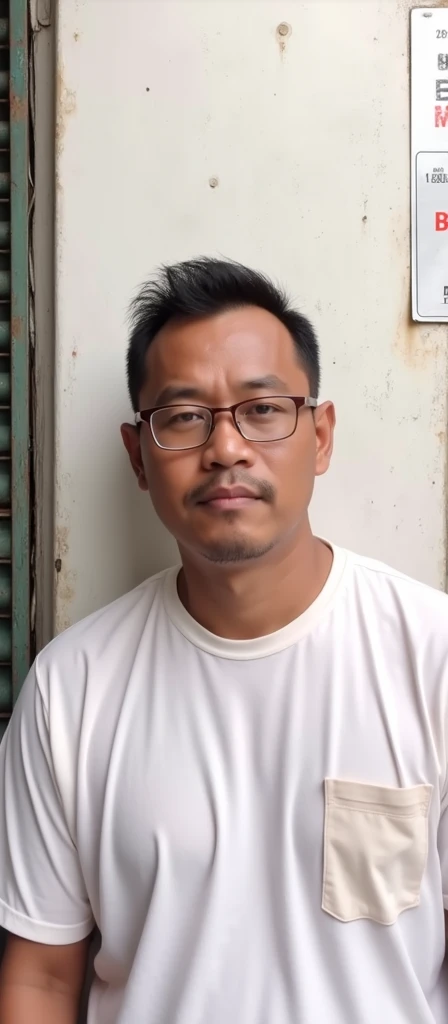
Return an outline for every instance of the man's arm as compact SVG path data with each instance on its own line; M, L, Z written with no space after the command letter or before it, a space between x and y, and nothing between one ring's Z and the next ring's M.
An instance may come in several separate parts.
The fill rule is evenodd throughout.
M86 967L90 938L66 946L48 946L10 935L0 971L0 1024L68 1024L76 1024Z
M11 938L4 960L1 1023L16 1024L5 1009L5 1000L20 998L29 1001L29 989L39 990L41 1000L56 999L66 1007L63 1022L72 1020L83 964L79 957L84 941L88 943L94 924L76 841L75 790L76 760L67 747L66 756L62 758L64 779L73 780L71 797L64 803L54 764L49 712L40 688L36 663L23 686L7 732L0 746L0 925L11 935L21 938ZM56 724L54 742L57 748L63 741ZM35 1012L22 1020L32 1024L39 1019ZM43 688L48 702L49 681L45 678ZM73 983L66 970L67 963L73 973ZM41 1020L51 1019L43 1013Z

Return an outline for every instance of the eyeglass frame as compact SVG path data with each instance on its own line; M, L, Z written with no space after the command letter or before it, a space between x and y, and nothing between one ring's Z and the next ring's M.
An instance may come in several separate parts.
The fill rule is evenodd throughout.
M135 425L140 426L144 421L149 425L154 442L161 450L170 451L184 451L193 450L207 444L215 428L215 418L218 413L227 412L231 414L234 426L243 439L252 443L272 443L292 437L297 428L298 415L301 408L317 409L318 399L310 397L301 397L286 395L264 395L250 399L246 399L229 407L209 407L191 402L176 403L171 405L158 406L140 411L135 414ZM294 427L288 434L270 441L263 439L251 439L246 437L236 419L236 411L240 406L264 400L266 405L270 399L278 398L292 400L296 408L296 417ZM199 444L178 448L169 448L160 444L155 435L152 423L152 417L156 412L168 409L185 408L186 406L205 410L211 414L211 420L209 432L205 440Z

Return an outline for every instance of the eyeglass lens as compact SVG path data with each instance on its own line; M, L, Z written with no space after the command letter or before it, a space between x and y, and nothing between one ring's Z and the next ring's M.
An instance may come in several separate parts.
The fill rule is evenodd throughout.
M155 440L161 447L176 450L200 446L209 438L212 424L212 414L209 409L191 405L181 405L157 409L151 416L151 425ZM276 398L271 400L257 399L241 403L235 411L235 420L240 431L247 440L258 441L273 441L287 437L294 432L297 418L297 409L294 401L288 397Z

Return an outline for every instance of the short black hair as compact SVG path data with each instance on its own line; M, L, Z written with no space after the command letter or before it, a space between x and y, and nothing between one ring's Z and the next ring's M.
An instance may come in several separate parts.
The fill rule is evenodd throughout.
M297 351L298 358L308 376L311 396L317 398L320 380L320 368L319 347L313 327L306 317L293 308L286 293L263 274L234 261L202 257L169 266L162 266L154 278L144 285L132 303L129 311L130 337L127 358L127 374L129 393L134 411L138 411L139 395L146 379L146 357L148 349L158 332L171 320L186 321L213 316L230 309L253 306L264 309L279 319L289 332Z

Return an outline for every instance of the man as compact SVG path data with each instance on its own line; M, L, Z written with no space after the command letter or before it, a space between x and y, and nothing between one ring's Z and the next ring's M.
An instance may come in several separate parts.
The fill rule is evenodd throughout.
M96 923L101 937L89 1007L89 1024L439 1024L448 1020L448 985L442 969L445 949L444 907L448 907L448 598L379 564L335 548L312 535L307 512L315 480L330 464L335 416L332 403L317 404L320 357L312 328L270 281L238 264L202 259L164 269L134 303L128 362L129 386L137 424L122 426L123 439L140 487L149 492L157 513L178 542L182 566L162 573L59 637L39 656L25 685L0 754L0 921L12 934L2 970L0 1024L75 1024L91 931Z

